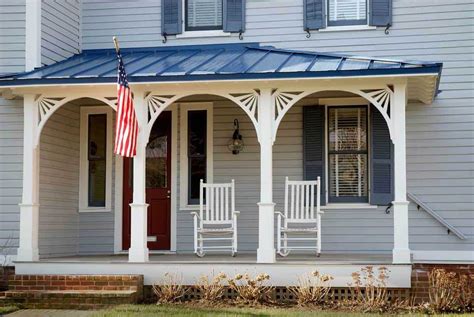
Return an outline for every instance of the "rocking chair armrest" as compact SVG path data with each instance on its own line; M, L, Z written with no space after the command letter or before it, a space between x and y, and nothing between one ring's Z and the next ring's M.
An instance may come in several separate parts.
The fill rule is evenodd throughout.
M324 214L325 212L322 210L320 210L316 213L320 214Z
M280 211L276 211L274 212L276 216L277 215L278 215L284 218L286 218L286 216Z
M198 212L196 212L194 211L190 213L191 215L198 218L198 219L202 219L201 218Z
M240 211L233 211L232 214L233 216L237 216L240 215Z

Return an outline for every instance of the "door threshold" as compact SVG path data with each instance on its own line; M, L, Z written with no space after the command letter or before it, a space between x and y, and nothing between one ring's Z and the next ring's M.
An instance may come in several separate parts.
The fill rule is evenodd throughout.
M166 250L150 250L149 253L151 255L162 255L171 254L169 255L177 254L177 252L176 251ZM129 253L130 252L123 250L125 251L118 251L116 254L124 255Z

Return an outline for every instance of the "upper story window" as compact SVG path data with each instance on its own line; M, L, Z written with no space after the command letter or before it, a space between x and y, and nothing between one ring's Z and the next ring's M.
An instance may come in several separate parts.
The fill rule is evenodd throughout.
M185 0L185 31L219 30L223 29L223 0Z
M367 25L367 0L328 0L328 26L336 26L359 25Z

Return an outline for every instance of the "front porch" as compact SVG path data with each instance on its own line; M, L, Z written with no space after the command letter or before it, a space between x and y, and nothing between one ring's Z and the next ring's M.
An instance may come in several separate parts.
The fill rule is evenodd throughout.
M104 208L90 208L81 195L88 192L87 183L80 180L82 173L77 172L79 186L85 186L86 191L72 190L71 213L79 212L78 221L89 221L92 227L112 223L112 236L89 237L91 230L78 233L86 245L101 246L102 240L113 240L113 253L128 251L128 255L100 256L76 256L89 253L110 254L108 250L63 248L70 257L46 259L40 252L40 212L46 205L41 202L40 152L51 145L41 143L42 134L60 107L89 98L116 109L115 55L101 51L85 53L79 64L74 59L2 82L12 95L22 97L24 101L24 136L23 191L20 219L20 243L16 265L19 274L144 274L149 283L174 265L190 280L200 274L223 269L232 274L237 270L270 270L280 284L294 283L297 276L320 268L323 272L337 276L338 286L347 286L351 273L366 265L389 265L394 275L393 287L409 287L410 267L410 253L408 237L408 203L406 197L406 159L405 110L408 98L429 103L435 95L440 66L334 56L241 46L210 48L180 48L181 59L169 61L176 64L163 66L163 59L177 58L170 49L151 51L125 51L138 121L140 128L137 153L129 174L130 200L123 203L126 195L123 188L126 162L114 156L114 168L107 163L104 181L110 185L104 194ZM207 123L208 148L212 151L205 157L207 164L207 181L226 182L235 177L238 190L236 208L243 206L239 237L243 250L257 253L239 254L236 258L208 255L201 260L189 255L154 255L149 249L155 238L148 236L150 220L150 202L147 196L147 171L148 145L156 123L167 111L171 112L171 135L186 134L185 104L198 104L197 109L208 109L207 119L216 123L213 130ZM277 259L275 247L275 210L281 210L284 198L282 184L285 176L310 179L320 176L329 184L327 156L313 160L313 170L305 171L308 160L304 151L303 108L309 106L317 108L326 116L327 106L356 106L361 104L379 116L389 157L371 158L371 149L355 153L366 157L365 165L378 163L388 178L381 188L368 188L372 172L357 177L365 180L359 187L358 203L326 204L322 222L323 246L321 258L317 259L314 254L292 255L286 259ZM187 143L175 138L170 147L169 186L160 200L169 199L171 235L169 245L169 251L188 251L192 242L191 201L187 185L193 181L188 176L189 155L182 155ZM226 149L232 130L232 122L237 116L242 123L248 152L235 159ZM321 142L314 145L314 152L327 153L328 120L324 119L314 134ZM129 231L124 230L123 206L131 206ZM56 213L50 216L51 221L60 216L63 207L47 199ZM80 162L63 160L61 168L77 168ZM221 50L237 59L230 62L222 58ZM329 185L320 193L330 203ZM58 161L48 166L53 177ZM54 235L49 236L52 245L62 238ZM129 232L130 244L123 243L125 232ZM352 247L354 235L359 237L357 247ZM355 120L361 126L362 117L370 121L368 114ZM384 214L388 204L392 205L391 214ZM367 123L364 133L370 135L372 131ZM89 105L79 103L75 105L81 109ZM109 217L103 223L98 222L102 216ZM45 219L42 227L49 227ZM393 145L393 163L390 158ZM157 203L158 209L166 203ZM336 232L351 233L342 236ZM76 122L73 131L79 130Z
M386 288L409 288L411 284L411 265L393 265L391 255L369 254L322 254L319 259L311 258L306 255L297 255L287 258L279 258L272 264L258 264L256 253L244 253L235 258L221 255L209 255L203 258L199 258L192 254L151 254L147 263L130 263L126 254L114 255L77 256L68 257L50 258L32 262L16 261L16 274L65 275L144 275L144 285L151 285L161 280L166 273L173 274L182 278L182 283L186 285L193 285L201 275L212 276L223 271L229 276L247 273L251 275L266 273L270 275L272 285L281 287L298 285L298 278L316 270L323 274L328 274L334 277L331 285L336 288L346 288L348 284L353 282L351 274L369 266L373 266L375 271L380 267L386 267L389 271Z

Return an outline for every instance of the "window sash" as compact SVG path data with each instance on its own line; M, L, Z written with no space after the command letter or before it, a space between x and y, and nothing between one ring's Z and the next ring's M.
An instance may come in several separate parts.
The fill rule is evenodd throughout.
M328 107L327 131L328 145L328 202L368 202L368 185L369 181L368 168L369 164L368 149L368 111L366 106L351 106ZM350 130L351 124L355 124L349 119L343 119L339 123L338 111L346 109L360 109L365 111L358 111L355 128L357 135L351 135ZM349 131L347 136L351 142L348 147L340 148L339 135L338 137L339 128L338 124L343 124ZM355 184L351 177L355 172L357 181ZM346 179L341 179L341 174L346 174ZM331 125L331 120L334 120L333 127ZM335 130L331 136L331 129ZM356 164L356 167L350 166ZM349 156L353 156L352 160ZM353 146L356 142L356 147ZM334 111L334 118L332 116Z
M88 187L88 207L105 207L106 203L106 187L107 171L106 164L107 142L107 114L92 114L88 116ZM103 135L93 135L93 133L97 128L92 125L97 124L99 128L104 130L99 132ZM95 150L92 148L93 142L96 146ZM96 195L102 196L99 199ZM103 147L99 149L97 146Z
M187 141L188 171L188 204L190 205L199 204L199 181L193 181L193 175L200 174L205 183L207 179L207 146L208 148L207 139L207 110L189 110L187 114L188 116L187 128L188 136ZM192 121L196 115L201 117L199 121L202 124L198 132L203 143L203 150L199 153L192 153L191 144L190 140L193 132ZM200 161L203 166L204 164L204 170L199 170L197 171L193 170L193 163ZM198 186L198 188L192 187L194 186Z
M185 30L188 31L216 30L223 30L223 5L222 0L185 0ZM203 9L199 10L199 5L207 5L203 11ZM211 11L213 5L215 12ZM191 13L194 17L190 18ZM211 8L207 7L207 6L211 6Z
M367 21L368 4L367 0L328 0L327 10L328 10L327 18L328 26L337 26L360 25L366 25L368 20ZM343 17L347 14L347 18Z

